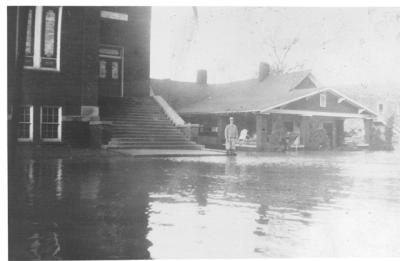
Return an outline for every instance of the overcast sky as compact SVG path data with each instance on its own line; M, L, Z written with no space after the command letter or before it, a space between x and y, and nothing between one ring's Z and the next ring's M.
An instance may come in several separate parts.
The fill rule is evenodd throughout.
M303 64L305 69L310 69L321 82L327 85L354 83L400 83L400 8L289 8L197 7L197 14L192 7L152 7L151 78L167 78L184 81L194 81L197 69L207 69L209 82L226 82L256 77L259 62L274 60L270 57L271 40L275 41L278 49L297 37L298 41L289 52L287 59L288 65Z

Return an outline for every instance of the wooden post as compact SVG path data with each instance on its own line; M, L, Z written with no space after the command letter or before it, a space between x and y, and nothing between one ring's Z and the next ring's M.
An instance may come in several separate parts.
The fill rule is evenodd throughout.
M337 142L337 146L341 147L344 143L344 123L345 119L337 119L336 121L337 135L336 133L337 137L336 142Z
M257 114L256 117L256 146L258 150L265 150L267 147L267 117L269 117L269 115L263 114Z
M309 145L310 130L310 126L309 126L311 118L310 116L303 116L301 120L301 125L300 129L303 140L304 149L305 147L306 149Z
M218 137L218 144L216 145L221 146L225 143L225 127L227 123L227 122L224 121L224 117L222 115L218 115L217 118Z
M364 119L364 139L365 143L370 144L371 138L372 119Z
M337 128L335 119L332 123L332 142L331 140L332 148L330 149L336 149L337 145Z

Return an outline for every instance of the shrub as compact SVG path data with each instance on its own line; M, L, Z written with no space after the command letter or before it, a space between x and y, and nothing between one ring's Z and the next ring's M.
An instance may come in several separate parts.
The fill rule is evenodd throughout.
M392 115L388 120L384 127L384 131L383 136L380 129L373 127L371 130L370 145L370 149L373 150L392 150L394 149L393 144L393 134L394 120L394 116Z
M324 128L319 128L314 130L310 133L309 142L309 149L316 150L324 150L329 148L329 138Z

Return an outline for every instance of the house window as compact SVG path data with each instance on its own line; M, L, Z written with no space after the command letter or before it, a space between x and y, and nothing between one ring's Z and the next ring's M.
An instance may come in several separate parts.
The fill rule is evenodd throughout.
M218 127L214 126L204 125L200 125L199 131L199 135L202 136L216 136L218 132Z
M326 94L322 93L320 95L320 107L326 107L327 105L326 98Z
M28 11L26 41L24 64L26 68L42 69L59 70L60 64L60 37L61 21L62 7L30 7Z
M53 106L42 106L41 109L41 139L45 141L61 141L61 134L62 126L61 122L62 118L62 109L61 107Z
M382 103L379 103L378 106L378 114L383 114L384 106Z
M33 137L33 106L22 106L20 110L19 118L18 131L18 140L21 141L32 141Z
M33 66L34 43L34 39L35 19L35 7L30 7L28 11L27 26L26 40L25 51L25 65L32 66Z
M119 77L119 63L114 61L113 63L112 61L112 71L111 69L112 75L112 79L118 79Z
M102 78L106 78L106 61L102 60L100 60L99 65L99 77Z

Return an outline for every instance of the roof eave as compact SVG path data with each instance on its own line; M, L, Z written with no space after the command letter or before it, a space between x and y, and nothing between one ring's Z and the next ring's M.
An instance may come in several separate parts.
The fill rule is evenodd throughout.
M206 112L178 112L179 114L186 115L193 115L210 114L227 114L244 113L258 113L261 111L259 110L240 110L238 111L224 111Z
M300 96L286 101L273 105L259 111L262 113L268 112L270 110L275 109L282 106L286 105L295 101L301 100L301 99L309 97L327 90L329 88L323 88L316 91L309 93L305 95Z
M288 104L317 94L323 92L327 91L339 96L343 97L347 101L355 106L363 109L370 114L371 114L376 117L378 116L377 114L368 108L345 95L332 88L323 88L313 92L309 93L296 98L291 99L287 101L271 106L261 110L261 113L265 113L269 111Z

